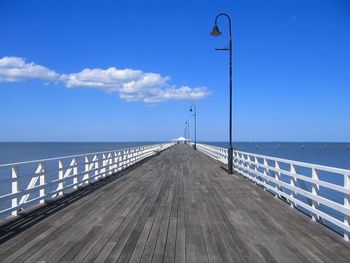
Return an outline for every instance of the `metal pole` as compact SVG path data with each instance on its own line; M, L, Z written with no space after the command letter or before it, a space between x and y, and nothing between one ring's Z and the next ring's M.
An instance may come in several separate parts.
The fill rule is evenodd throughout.
M194 118L194 130L195 134L194 137L195 139L194 148L196 151L196 105L192 104L194 105L191 105L190 110L191 112L193 107L194 111L194 116L193 114Z
M196 151L196 107L194 104L195 114L194 112L195 126L195 143L194 148Z
M215 25L217 25L217 21L218 17L223 16L227 17L229 21L229 67L230 73L229 71L230 77L229 83L230 87L229 96L230 96L229 115L229 138L228 159L228 173L231 174L233 173L233 156L232 135L232 38L231 21L230 16L224 13L220 13L222 14L217 15L215 19Z
M190 136L190 124L188 119L187 121L186 124L187 122L188 136L189 141L191 139Z

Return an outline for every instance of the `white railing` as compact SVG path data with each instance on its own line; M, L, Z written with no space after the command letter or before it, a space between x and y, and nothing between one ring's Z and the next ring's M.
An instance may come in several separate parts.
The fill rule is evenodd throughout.
M350 233L350 170L343 169L308 163L255 154L239 151L233 151L234 171L263 187L270 192L288 202L291 206L300 210L307 214L314 220L321 222L344 236L345 240L349 241ZM227 149L222 148L209 145L197 144L197 149L222 163L227 164Z
M197 149L211 157L227 165L228 155L227 149L226 149L219 147L208 145L202 144L198 144L197 142Z
M59 196L70 193L89 184L100 180L118 172L140 161L172 146L172 142L167 144L156 144L117 150L100 152L70 156L31 161L0 165L0 218L4 218L11 215L16 216L21 210L38 204L42 204Z

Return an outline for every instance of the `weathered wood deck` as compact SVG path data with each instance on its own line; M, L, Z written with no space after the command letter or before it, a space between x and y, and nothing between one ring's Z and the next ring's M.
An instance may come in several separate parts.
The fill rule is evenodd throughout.
M142 164L125 175L100 187L89 194L81 194L71 200L59 202L2 229L0 249L0 262L65 262L69 261L84 262L212 262L350 262L350 246L339 236L295 210L255 185L238 176L229 176L217 163L201 153L183 145L177 145Z

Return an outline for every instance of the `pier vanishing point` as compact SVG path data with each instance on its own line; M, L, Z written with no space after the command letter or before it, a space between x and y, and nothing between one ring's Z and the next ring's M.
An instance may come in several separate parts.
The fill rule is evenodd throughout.
M4 165L0 169L11 172L8 181L11 192L1 197L3 221L0 234L0 262L350 262L350 246L348 241L349 225L348 219L349 209L347 201L349 189L345 178L343 186L333 185L316 177L321 171L340 174L349 178L346 170L234 152L235 174L229 176L224 168L228 152L217 147L198 144L196 151L186 144L166 144L149 146L117 151L42 160L24 163ZM328 187L343 193L344 202L338 203L319 194L323 187ZM21 188L20 168L26 165L34 171L27 180L27 187ZM323 206L338 210L343 216L332 219ZM49 167L56 167L58 178L49 179ZM299 174L298 169L302 166L311 170L310 176ZM301 181L309 182L311 188L299 186ZM290 177L284 181L283 174ZM302 194L306 199L298 198Z

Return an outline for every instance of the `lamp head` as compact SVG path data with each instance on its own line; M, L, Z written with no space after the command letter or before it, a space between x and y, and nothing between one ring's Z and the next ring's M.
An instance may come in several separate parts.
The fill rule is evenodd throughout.
M217 25L216 24L213 28L212 32L211 33L212 36L220 36L222 34L219 29Z

